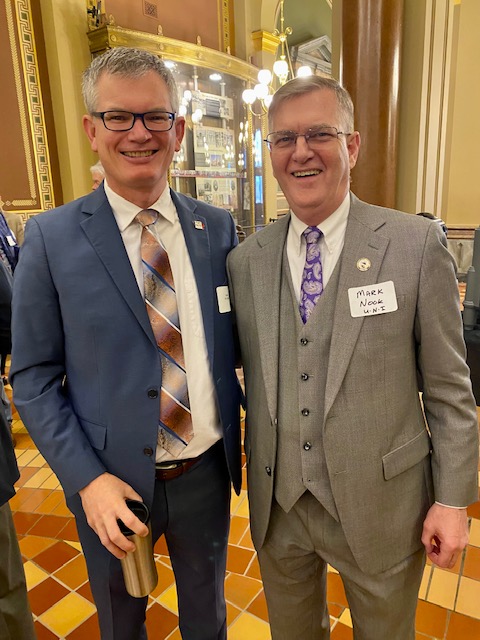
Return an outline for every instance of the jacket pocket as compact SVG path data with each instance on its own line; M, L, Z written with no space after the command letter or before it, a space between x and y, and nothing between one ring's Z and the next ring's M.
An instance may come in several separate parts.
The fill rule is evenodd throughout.
M417 464L430 453L431 449L430 438L426 430L422 430L418 435L403 445L384 455L382 459L383 465L384 480L388 480L398 475Z
M98 450L102 450L105 449L106 435L107 429L105 425L101 425L87 420L83 418L79 417L79 421L92 447Z

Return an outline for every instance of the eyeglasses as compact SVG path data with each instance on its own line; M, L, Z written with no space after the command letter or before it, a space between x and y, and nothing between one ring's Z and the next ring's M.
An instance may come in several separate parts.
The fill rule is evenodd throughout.
M175 120L175 113L161 110L143 113L134 113L126 111L115 111L96 112L92 112L91 116L101 118L106 129L113 131L117 131L122 132L131 130L134 126L136 120L140 118L145 128L150 131L163 132L171 129Z
M276 151L291 150L295 148L298 137L304 137L306 142L310 148L315 149L337 138L341 135L349 136L350 133L343 132L332 126L317 126L309 129L303 134L288 130L273 132L268 134L265 141L271 151Z

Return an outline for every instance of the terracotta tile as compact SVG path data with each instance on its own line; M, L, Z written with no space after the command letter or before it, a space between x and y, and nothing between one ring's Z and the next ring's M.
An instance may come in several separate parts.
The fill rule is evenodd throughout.
M446 640L480 640L480 621L470 617L454 612L452 612L449 622Z
M67 636L66 635L66 640L101 640L97 614L95 614L90 617L78 627Z
M17 507L19 511L35 511L38 506L50 495L51 491L52 490L21 488L17 494L21 492L28 492L29 496L22 500L21 504ZM13 500L17 496L14 496Z
M35 631L37 636L37 640L58 640L58 635L54 634L49 630L42 624L38 620L34 622Z
M74 518L66 518L66 524L64 528L58 533L56 537L60 539L71 541L79 542L79 538L75 520Z
M460 580L460 584L455 609L457 612L480 620L480 609L479 605L480 601L480 582L463 576Z
M270 632L269 625L264 621L248 613L244 612L240 614L229 628L228 633L229 640L244 640L248 639L255 640L270 640Z
M62 493L62 502L61 500L56 508L52 511L52 515L68 516L73 517L72 513L67 506L64 499ZM57 491L54 493L58 493Z
M64 500L62 491L52 491L48 497L36 508L35 512L42 514L53 514L54 509Z
M234 574L230 574L226 579L225 584L225 589L226 599L233 604L244 610L258 594L262 588L262 586L260 582L251 578Z
M21 512L17 512L13 514L14 525L18 535L24 535L28 533L31 528L37 521L41 516L36 514Z
M327 602L335 603L344 607L348 607L348 604L343 584L341 577L337 574L329 572L327 575Z
M248 527L247 530L244 535L240 541L239 546L254 550L254 546L253 541L251 536L250 527Z
M258 580L261 580L261 575L260 568L257 556L255 556L250 565L246 573L246 575L252 578L254 578Z
M480 548L468 546L466 552L464 567L463 571L463 575L480 581Z
M36 535L46 537L56 538L58 533L64 528L67 522L66 518L59 516L47 515L43 515L32 528L29 535Z
M234 545L238 544L248 528L249 523L247 518L236 516L231 517L230 527L229 542Z
M38 469L31 467L20 468L20 477L15 484L15 486L17 489L24 486L27 481L33 476L37 473Z
M243 575L247 569L254 555L254 551L242 548L232 545L228 545L227 564L227 571L231 571Z
M269 621L266 599L263 590L262 591L248 607L248 612L253 614L265 621Z
M153 598L157 598L168 588L174 584L175 580L173 570L159 562L156 563L158 579L157 585L151 594Z
M29 591L29 600L32 611L36 616L39 616L50 608L69 593L68 590L50 577Z
M338 619L341 615L343 612L345 607L342 606L337 604L328 603L328 607L330 616L331 616Z
M25 536L19 543L20 549L23 556L30 559L35 557L54 545L55 541L51 539L47 538L43 538L30 536Z
M416 618L416 628L419 632L442 639L444 636L446 626L447 610L439 606L420 600L418 603Z
M246 468L242 468L242 486L243 488L247 487L247 473Z
M459 582L459 578L458 574L452 573L435 566L432 574L427 596L428 602L438 605L446 609L453 609Z
M477 502L473 504L468 507L467 512L468 516L473 518L480 519L480 501L477 501Z
M331 633L331 640L353 640L353 632L351 628L341 623L337 623Z
M226 602L227 616L227 627L242 613L241 609L240 609L236 607L230 603Z
M89 601L94 604L94 599L91 590L89 582L88 581L75 591Z
M178 625L178 617L160 605L160 604L156 602L147 610L146 621L147 632L151 638L164 638L174 630Z
M35 562L40 566L50 572L52 572L58 569L73 558L77 556L79 552L63 541L58 541L52 546L35 557Z
M53 574L58 580L69 587L70 589L75 590L88 580L88 574L85 560L83 555L78 555L58 570Z
M95 613L95 607L89 602L74 592L69 592L67 595L56 603L39 617L40 621L50 628L62 638L64 638Z

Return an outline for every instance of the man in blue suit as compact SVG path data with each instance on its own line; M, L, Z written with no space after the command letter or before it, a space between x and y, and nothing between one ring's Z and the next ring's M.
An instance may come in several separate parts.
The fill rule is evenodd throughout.
M105 183L91 194L30 220L16 273L13 298L14 331L11 375L15 403L30 433L61 482L76 521L87 564L103 640L137 640L147 638L144 623L147 598L133 598L126 593L119 560L135 546L119 531L118 518L139 535L146 535L147 529L126 506L125 499L143 500L150 509L153 541L165 534L177 585L181 634L184 640L214 640L226 638L226 620L223 588L229 523L230 480L238 493L241 479L239 436L239 389L234 368L234 348L225 265L226 256L237 242L233 219L225 212L169 190L166 177L174 152L180 149L186 121L177 115L178 99L173 77L158 57L143 51L118 47L95 59L84 74L83 93L88 113L83 120L85 131L105 170ZM141 249L143 228L135 216L146 208L159 217L148 229L167 251L173 276L182 336L193 436L171 453L163 447L164 426L159 418L165 393L162 383L167 365L160 355L145 304Z

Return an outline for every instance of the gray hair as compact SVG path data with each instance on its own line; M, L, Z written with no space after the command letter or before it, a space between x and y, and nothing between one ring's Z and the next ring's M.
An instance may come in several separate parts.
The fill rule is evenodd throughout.
M100 175L105 176L105 173L104 168L101 162L102 161L99 161L90 167L90 171L92 174L97 173L102 174Z
M103 54L94 58L88 68L84 71L82 81L82 93L86 108L90 114L97 110L98 82L102 74L117 75L124 78L133 78L140 77L152 71L158 74L162 80L166 83L170 99L172 111L176 113L179 105L177 87L173 75L160 58L156 55L138 48L122 47L117 47L107 51Z
M350 133L354 131L354 106L351 98L347 90L341 86L339 82L331 78L313 75L305 77L292 79L277 90L274 95L268 111L268 118L269 128L272 128L274 118L281 105L285 102L296 97L311 93L320 90L326 90L334 92L342 120L342 125L346 130L345 132Z

